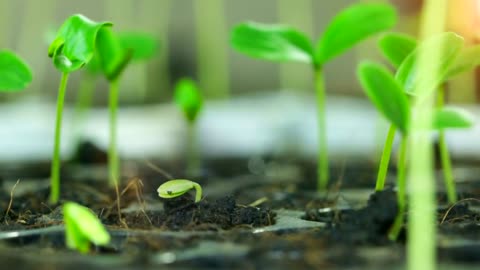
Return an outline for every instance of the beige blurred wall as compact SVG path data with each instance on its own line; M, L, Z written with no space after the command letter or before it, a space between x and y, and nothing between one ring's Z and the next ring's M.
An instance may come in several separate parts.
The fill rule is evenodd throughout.
M193 1L219 1L217 0L100 0L0 0L0 46L12 49L21 54L34 68L36 82L23 94L54 100L59 77L46 54L47 48L47 32L59 26L64 19L74 13L81 13L95 20L112 20L115 24L115 29L119 31L140 30L151 33L161 39L161 53L147 65L130 67L122 80L122 101L136 103L166 101L171 100L171 83L181 76L196 76L198 66L210 66L207 64L197 65L197 51L195 20L195 11ZM252 59L233 51L228 45L228 31L234 25L247 19L267 23L288 22L303 28L316 39L334 14L355 1L351 0L298 0L304 3L298 5L301 10L297 12L292 0L224 0L225 32L222 34L222 27L216 27L209 38L219 38L209 42L207 46L219 45L219 53L215 55L215 49L207 51L203 59L210 59L218 67L219 57L226 61L229 91L235 95L253 92L283 88L300 88L299 91L312 91L309 68L294 65L289 68L278 64ZM355 77L356 59L366 57L377 59L379 54L370 52L375 50L375 40L372 40L327 64L326 73L328 92L333 93L362 95ZM72 76L68 91L68 100L73 101L82 72L78 72ZM100 82L97 94L97 104L104 104L106 99L106 82ZM293 78L289 74L288 70L296 70L298 76ZM285 5L291 8L291 15L285 10ZM306 20L301 16L302 12L308 12Z

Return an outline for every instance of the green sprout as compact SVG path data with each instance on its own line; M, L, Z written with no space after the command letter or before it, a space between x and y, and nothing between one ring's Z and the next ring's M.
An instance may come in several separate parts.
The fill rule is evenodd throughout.
M167 199L178 197L193 189L196 191L195 202L196 203L200 201L202 197L202 190L201 186L197 183L189 180L183 179L176 179L174 180L170 180L166 182L159 186L157 190L159 197Z
M452 33L447 33L443 35L444 39L450 39L447 52L443 62L443 76L440 77L440 81L445 81L461 73L472 69L480 63L480 45L460 50L464 40ZM388 33L382 37L379 43L381 50L384 55L394 67L405 70L411 69L414 59L417 43L414 38L404 34L394 33ZM439 129L439 139L440 157L444 175L444 179L447 192L448 201L453 204L457 201L457 197L451 165L451 161L445 137L445 133L443 129ZM391 125L388 132L384 147L377 177L376 188L377 191L383 190L386 177L391 150L395 134L395 126ZM444 105L444 89L440 85L437 92L437 108L442 109ZM433 47L441 37L437 37L425 42L424 47ZM406 77L406 75L397 74L399 78ZM402 79L407 82L410 79ZM404 59L406 63L402 65ZM409 72L402 72L406 74Z
M97 51L91 66L88 68L92 74L102 73L109 82L110 87L109 92L109 107L110 137L108 154L109 182L112 186L117 186L119 179L119 159L117 147L117 122L118 100L119 83L122 74L130 62L136 60L138 61L148 59L155 55L157 48L157 42L150 36L138 33L129 33L118 35L110 29L107 28L100 31L97 41Z
M187 165L187 174L191 176L197 175L200 169L200 158L198 152L198 147L196 137L196 124L198 116L202 108L203 103L203 99L198 88L193 80L188 78L184 78L177 82L175 87L174 100L178 107L182 110L188 126L188 130Z
M62 73L57 100L54 146L52 163L51 168L51 182L50 203L57 203L59 198L60 184L60 144L61 132L62 114L64 101L69 74L85 66L93 57L95 50L96 39L98 34L101 29L109 28L113 25L108 22L97 23L80 14L76 14L68 18L61 27L54 40L49 47L48 52L48 56L52 58L54 66Z
M7 50L0 50L0 91L7 92L14 92L22 90L28 86L32 80L32 74L30 69L28 65L19 57L12 52Z
M110 235L99 220L92 212L90 209L73 202L68 202L63 205L63 211L65 227L65 237L66 245L69 249L76 250L81 253L89 253L91 243L98 246L108 245L110 241Z
M328 184L329 174L325 107L326 101L325 92L324 65L356 44L372 35L393 27L396 22L396 13L394 8L387 4L355 4L340 12L329 24L323 34L318 40L315 46L311 44L310 40L302 33L289 26L277 25L267 25L255 23L243 23L235 27L232 32L231 39L232 46L240 52L255 58L281 62L303 62L311 65L314 72L314 77L317 99L318 143L318 158L317 185L319 190L325 190Z
M407 58L401 65L395 78L384 66L366 61L359 66L358 75L361 84L367 96L378 110L391 124L390 130L395 131L397 129L402 133L397 169L397 195L398 213L389 234L389 239L396 239L403 223L403 218L406 207L406 156L408 136L410 132L409 127L409 122L412 114L411 101L408 99L417 98L425 98L418 96L412 96L405 87L407 85L402 78L406 77L413 78L410 83L420 83L428 89L431 88L435 89L435 85L439 83L435 81L419 82L420 78L416 72L414 65L410 65ZM464 128L469 127L473 124L472 117L466 112L457 108L439 108L434 114L433 129L442 130L450 128ZM434 37L428 44L432 46L423 46L423 49L429 48L434 50L433 43L438 48L446 48L457 45L463 41L460 37L452 33L447 33ZM439 62L442 63L451 62L451 55L445 52ZM446 70L448 70L448 65L440 65ZM391 150L391 145L386 145L385 149ZM411 68L407 71L404 65L407 65ZM382 161L386 159L383 155ZM383 170L382 166L379 171Z

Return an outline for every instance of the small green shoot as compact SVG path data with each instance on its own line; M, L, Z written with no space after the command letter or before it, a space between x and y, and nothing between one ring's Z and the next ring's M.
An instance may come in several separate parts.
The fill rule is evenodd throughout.
M182 112L186 120L188 128L187 168L187 174L191 176L196 176L200 169L200 159L198 151L198 147L196 137L197 130L196 127L197 118L203 106L203 98L195 82L191 79L187 78L183 78L175 85L174 100L175 102Z
M65 237L66 245L69 249L76 250L81 253L89 253L91 244L98 245L96 246L108 245L110 241L110 235L99 220L92 212L90 209L72 202L68 202L63 205L63 211L65 227Z
M12 52L7 50L0 50L0 91L7 92L14 92L22 90L30 84L32 80L32 74L30 69L28 65L19 57Z
M50 46L48 50L48 56L51 57L54 65L62 74L57 102L54 145L51 172L51 182L50 203L57 203L59 198L60 184L60 148L61 128L63 107L69 73L77 70L84 66L93 58L95 50L96 39L100 29L112 27L112 23L106 22L97 23L82 15L78 14L70 17L64 22Z
M328 184L329 172L326 127L325 104L326 104L324 75L323 70L324 65L361 41L375 34L393 27L396 22L396 14L394 8L387 4L355 4L345 9L335 16L314 46L304 34L289 26L275 25L268 25L256 23L242 23L233 28L231 35L231 45L240 52L255 58L281 62L292 61L310 64L315 72L315 85L317 97L318 145L318 163L317 182L318 190L325 190Z
M178 197L184 194L192 189L195 189L196 193L195 199L195 203L199 202L202 198L202 190L201 186L197 183L189 180L183 179L176 179L174 180L170 180L166 182L159 186L157 190L159 197L167 199Z
M381 65L370 62L363 62L358 69L358 75L361 84L367 96L381 114L385 116L391 125L382 157L381 166L379 170L379 175L386 170L384 159L389 159L393 139L389 140L392 130L398 129L402 133L397 170L397 184L398 190L397 194L398 208L398 213L389 235L390 239L396 239L403 223L403 217L406 206L406 158L407 144L409 133L409 125L411 110L410 102L405 90L389 71ZM434 115L434 123L433 128L441 129L470 127L473 123L472 117L466 112L459 109L445 108L437 111ZM379 184L377 181L377 188Z

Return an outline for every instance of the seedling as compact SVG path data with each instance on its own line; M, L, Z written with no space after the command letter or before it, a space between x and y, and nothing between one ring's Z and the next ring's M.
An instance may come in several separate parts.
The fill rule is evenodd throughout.
M198 149L196 137L196 122L203 105L203 99L198 88L193 80L187 78L183 78L177 83L175 87L174 100L177 105L182 111L186 120L188 128L188 132L187 173L191 176L195 176L200 171L200 158L198 153Z
M407 144L407 140L409 133L409 123L412 112L411 111L409 98L419 98L408 96L404 85L401 84L398 74L407 74L412 78L419 78L412 75L417 71L412 68L409 71L402 69L406 59L398 69L404 73L398 73L396 78L382 66L371 62L365 62L360 65L358 72L361 84L368 97L379 111L390 121L393 130L397 129L402 133L397 169L397 187L398 213L389 235L390 239L396 239L403 223L403 217L406 206L406 186L405 171ZM470 116L465 112L459 109L447 108L442 108L435 112L432 128L441 130L449 128L461 128L470 127L473 123ZM451 33L447 33L436 37L433 44L440 48L446 44L452 45L457 44L463 40L459 37ZM444 54L440 62L443 63L451 56L448 54ZM425 87L434 87L434 85L422 82ZM392 149L390 144L388 149Z
M98 245L96 246L108 245L110 241L110 236L102 224L90 209L72 202L68 202L63 205L63 211L65 227L65 236L66 246L70 249L76 250L81 253L89 253L91 244Z
M343 53L356 44L372 35L390 28L396 23L396 13L392 6L385 4L355 4L340 12L330 23L314 48L308 38L302 33L289 26L277 25L269 25L254 23L242 23L233 29L231 37L231 44L237 50L252 57L281 62L293 61L306 63L311 65L314 72L314 78L317 97L318 145L318 168L317 175L318 189L323 191L327 188L329 176L325 107L325 83L323 69L326 63Z
M104 22L98 23L93 21L82 15L78 14L70 17L64 22L48 50L48 56L52 58L54 66L62 73L57 100L57 104L53 156L51 171L51 182L50 203L57 203L59 198L60 182L60 147L61 129L63 105L69 74L85 66L92 58L94 54L97 35L101 29L109 28L113 25L109 22Z
M443 65L444 75L441 81L444 81L456 75L471 69L480 63L480 46L476 46L459 51L463 42L460 37L450 33L443 34L445 40L450 38L449 47ZM404 60L408 59L401 69L408 70L404 67L411 67L414 59L415 51L417 44L414 38L403 34L394 33L390 33L383 36L379 43L382 52L394 67L400 68ZM443 128L439 130L439 139L440 155L444 176L448 199L450 203L455 203L457 199L450 158ZM376 184L376 191L383 190L386 177L391 150L395 134L395 126L391 125L388 132L381 159ZM442 86L437 93L437 105L439 109L443 109L444 92ZM425 47L430 47L435 46L437 41L442 39L438 37L426 41Z
M9 92L14 92L22 90L28 86L32 80L32 74L30 69L26 63L19 57L12 52L7 50L0 50L0 91Z
M95 60L90 68L90 72L94 73L101 72L109 82L110 86L109 93L110 140L108 153L109 183L114 186L117 186L119 179L119 160L117 148L117 120L118 100L119 82L122 74L131 60L143 60L151 58L155 53L157 48L157 44L155 40L149 36L138 34L126 34L118 36L110 29L106 28L99 31L99 37L96 42L98 48Z
M167 199L178 197L193 189L196 191L195 202L196 203L200 201L202 197L202 190L201 186L197 183L189 180L183 179L177 179L171 180L166 182L159 186L157 190L159 197Z

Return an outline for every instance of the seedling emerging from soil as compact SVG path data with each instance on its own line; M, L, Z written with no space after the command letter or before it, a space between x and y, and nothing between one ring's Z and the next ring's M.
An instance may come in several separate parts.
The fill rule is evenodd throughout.
M140 34L126 34L119 36L110 29L106 28L99 31L99 36L96 42L98 50L91 67L89 68L92 72L99 71L104 75L109 82L110 86L109 93L110 139L108 155L109 173L109 181L112 186L116 186L119 180L119 160L117 148L117 120L118 100L119 82L122 74L131 60L142 60L150 58L156 53L157 44L152 37Z
M157 190L159 197L167 199L178 197L193 189L196 191L195 202L199 202L202 197L202 190L201 186L197 183L189 180L183 179L177 179L171 180L166 182L159 186Z
M90 209L72 202L66 202L63 207L63 211L65 227L65 239L67 247L71 249L76 250L81 253L89 253L91 243L98 246L104 245L108 245L110 241L110 235L98 219L92 212Z
M245 23L238 25L233 29L231 37L231 44L237 50L252 57L281 62L293 61L307 63L311 65L315 75L315 85L317 97L318 139L318 190L325 190L328 184L329 172L326 127L325 104L326 104L324 75L323 70L324 65L356 44L372 35L390 28L396 23L396 13L392 6L385 4L357 4L349 7L339 13L330 23L314 47L305 35L291 27L279 25L267 25L255 23Z
M450 49L446 54L443 70L444 73L443 80L447 80L456 75L471 69L480 63L480 46L475 46L459 52L462 42L460 37L450 33L444 33L443 38ZM417 44L414 38L403 34L394 33L390 33L383 36L379 43L382 52L394 67L406 70L413 66L414 54ZM444 174L444 178L449 202L452 203L456 202L457 198L451 166L451 163L443 129L439 129L439 138L440 156ZM395 127L391 124L386 140L381 160L376 185L376 191L383 190L387 172L389 160L395 134ZM437 106L442 110L444 95L443 87L439 87L437 94ZM436 42L441 41L442 36L438 36L423 44L424 47L437 45ZM408 58L407 62L402 66L403 61ZM470 119L470 116L464 115Z
M32 74L30 69L26 63L20 58L12 52L5 50L0 50L0 91L9 92L13 92L22 90L28 86L32 80Z
M105 28L109 28L113 25L108 22L104 22L98 23L91 20L82 15L77 14L72 16L65 21L57 34L55 39L51 44L48 50L48 56L51 57L55 66L62 74L57 102L55 133L53 156L51 171L51 184L50 203L57 203L59 198L60 182L60 143L61 127L63 106L69 74L79 69L88 63L92 58L94 54L97 36L100 30Z
M403 216L406 206L406 189L405 168L406 160L407 140L409 133L409 124L411 111L409 98L418 98L416 97L409 97L406 90L397 76L397 79L383 67L375 63L365 62L360 65L358 72L361 84L368 97L379 111L389 120L392 126L393 132L397 129L402 133L397 169L397 184L398 214L389 235L391 239L396 239L403 223ZM472 118L465 112L459 109L453 109L442 108L435 112L432 128L441 130L449 128L468 127L472 125ZM447 44L451 45L463 41L459 37L451 33L447 33L436 37L435 42L437 48L446 48L440 46ZM414 68L409 71L403 71L413 77ZM435 87L428 83L422 82L425 87ZM445 54L441 61L443 64L449 54ZM403 62L399 70L402 70ZM387 145L390 151L391 145Z
M113 186L118 178L118 156L116 148L116 117L118 89L118 84L119 76L126 67L129 61L136 62L144 61L153 58L158 50L159 44L157 40L152 36L148 34L135 32L115 34L109 29L100 30L97 42L97 49L95 55L85 68L84 78L78 95L78 99L75 110L75 113L78 119L87 111L91 104L95 82L100 75L104 75L110 83L110 97L109 101L110 115L110 136L109 159L109 181Z
M193 80L187 78L183 78L177 83L175 87L174 100L177 105L182 111L188 125L188 145L187 152L188 150L187 173L191 176L195 176L200 171L200 158L198 153L198 149L196 137L196 121L203 105L203 99L198 88Z

